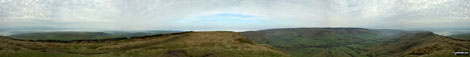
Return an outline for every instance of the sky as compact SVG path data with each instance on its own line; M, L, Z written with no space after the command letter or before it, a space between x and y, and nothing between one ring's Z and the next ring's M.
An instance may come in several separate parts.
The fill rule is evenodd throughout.
M470 30L470 0L0 0L0 31L19 30L217 30L240 31L279 28L314 27L354 27L380 29L393 29L416 30Z

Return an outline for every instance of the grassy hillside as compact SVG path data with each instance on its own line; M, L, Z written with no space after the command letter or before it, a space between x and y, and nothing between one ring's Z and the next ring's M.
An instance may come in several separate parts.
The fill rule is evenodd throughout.
M452 52L461 50L468 51L469 46L470 42L463 40L453 39L448 37L437 35L433 33L429 32L410 32L398 30L394 30L380 29L372 30L360 28L288 28L286 29L274 29L257 31L241 32L241 34L258 43L263 44L268 44L276 47L290 54L294 57L409 57L422 56L426 57L430 56L439 57L450 57L455 56Z
M125 38L121 38L102 40L59 41L44 41L46 40L32 41L12 39L8 37L0 37L0 57L287 57L289 56L280 51L276 50L275 48L268 45L255 44L246 38L234 32L225 32L221 31L219 32L189 32L168 34L164 34L148 36L140 37L134 37L129 39Z
M67 32L42 34L33 34L28 37L33 37L37 36L46 37L64 38L72 36L79 38L91 38L89 39L80 39L72 38L67 41L62 41L65 39L55 39L46 38L42 40L27 40L0 36L0 57L291 57L289 56L296 57L469 57L470 55L457 56L452 53L455 51L469 51L470 45L470 40L465 40L452 38L435 34L431 32L421 31L415 31L411 32L398 30L378 29L373 30L361 28L287 28L283 29L273 29L256 31L240 32L240 33L220 31L210 32L188 32L161 34L141 33L115 32L75 32L71 33ZM135 37L121 37L97 39L93 37L111 36L109 35L133 36ZM51 34L56 36L50 36Z
M374 45L376 40L384 38L385 34L380 33L382 32L367 29L359 28L288 28L286 29L276 29L256 31L246 32L242 32L241 34L253 40L258 43L264 44L268 44L279 48L287 52L293 56L298 57L353 57L357 57L366 56L360 53L365 51L361 48L371 45Z
M469 57L470 55L462 56L457 56L452 53L455 51L469 51L470 45L470 41L466 40L460 40L438 35L431 32L421 32L417 33L410 33L401 37L394 39L391 40L384 44L368 47L367 48L369 56L386 57L398 57L396 56L403 57Z
M450 35L450 37L458 39L466 40L470 40L470 33L463 33L459 34L456 34Z

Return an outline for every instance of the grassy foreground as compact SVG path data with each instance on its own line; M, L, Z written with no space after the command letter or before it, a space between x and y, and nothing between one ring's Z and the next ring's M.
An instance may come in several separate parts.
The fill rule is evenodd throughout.
M64 42L58 41L34 41L18 40L5 37L0 37L0 57L289 57L289 55L275 49L275 48L268 45L262 45L253 43L252 41L234 32L229 32L219 31L217 32L186 32L182 33L166 34L153 36L130 38L132 39L107 40L73 41L68 41Z

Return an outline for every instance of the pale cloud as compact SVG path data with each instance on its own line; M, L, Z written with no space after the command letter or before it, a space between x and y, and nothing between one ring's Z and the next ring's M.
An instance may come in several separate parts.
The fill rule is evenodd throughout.
M304 27L353 27L376 28L401 29L426 29L431 28L452 29L456 28L463 29L470 29L470 0L0 0L0 29L4 30L18 28L33 28L38 27L74 29L109 30L137 30L160 29L191 30L255 30L271 28ZM254 16L257 18L225 17L218 17L216 18L212 15L230 13L239 14L247 16ZM233 21L232 19L236 19L245 20L245 22L234 23L220 23ZM222 19L217 21L211 20L206 20L199 18L204 16L210 16L209 18ZM201 23L191 23L193 22L205 22L210 25L193 25ZM256 21L262 23L252 23ZM221 24L212 25L216 23Z

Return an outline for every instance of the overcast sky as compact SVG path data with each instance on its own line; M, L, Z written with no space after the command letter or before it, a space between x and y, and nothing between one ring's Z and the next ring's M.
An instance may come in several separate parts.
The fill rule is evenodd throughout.
M356 27L382 29L449 29L466 30L470 29L470 0L0 0L0 30L65 30L230 30L234 31L247 30L254 30L276 28L314 27Z

